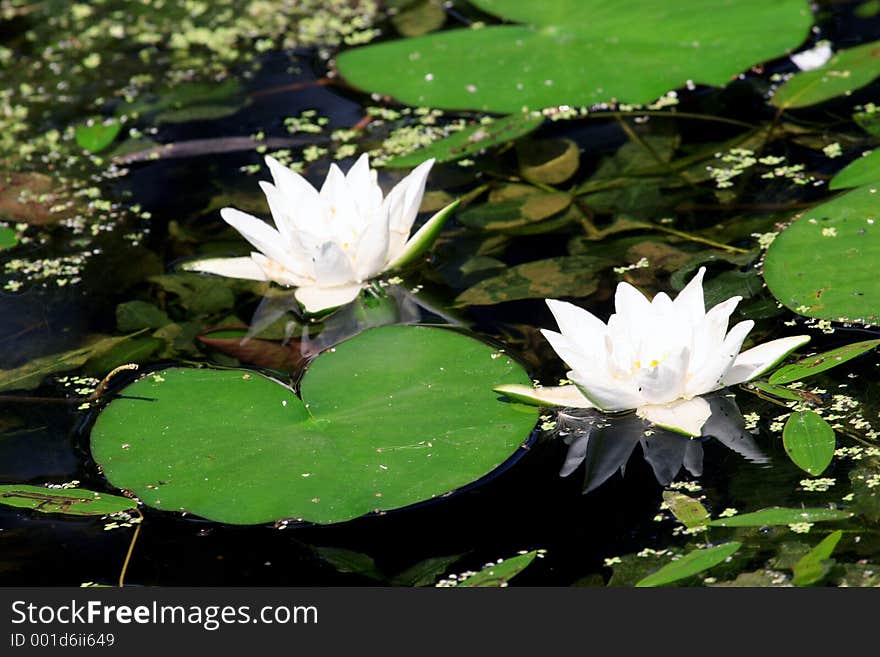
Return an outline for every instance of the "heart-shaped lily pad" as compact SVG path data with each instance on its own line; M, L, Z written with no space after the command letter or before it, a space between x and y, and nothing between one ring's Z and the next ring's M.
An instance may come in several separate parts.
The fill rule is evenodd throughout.
M371 512L398 508L443 495L477 480L510 459L533 429L538 415L534 409L501 401L491 388L501 383L529 383L527 374L504 354L477 340L444 328L391 326L368 330L320 355L311 364L300 385L302 401L288 387L251 371L175 367L151 373L129 386L100 415L92 431L92 453L113 485L134 491L148 506L186 512L226 523L253 524L292 517L318 523L340 522Z

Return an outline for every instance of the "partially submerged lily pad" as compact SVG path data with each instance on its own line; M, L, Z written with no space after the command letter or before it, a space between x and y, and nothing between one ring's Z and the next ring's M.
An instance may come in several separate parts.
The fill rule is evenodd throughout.
M134 491L145 503L156 508L180 511L231 524L255 524L293 517L322 524L339 522L375 511L394 509L443 495L479 479L509 459L530 434L537 417L536 410L499 401L491 388L499 382L528 383L527 374L505 355L475 339L441 328L399 326L372 329L327 351L312 362L300 386L302 401L280 383L244 370L172 368L148 374L130 386L100 414L92 433L92 454L112 484Z

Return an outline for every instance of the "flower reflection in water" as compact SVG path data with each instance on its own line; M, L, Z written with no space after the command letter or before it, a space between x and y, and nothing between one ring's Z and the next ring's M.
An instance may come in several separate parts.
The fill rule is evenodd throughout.
M563 439L568 448L565 460L560 471L560 476L567 477L584 464L583 492L591 492L619 471L623 474L627 463L637 444L641 445L644 458L650 465L658 482L665 487L672 483L683 467L695 478L703 473L703 442L714 439L752 463L761 464L769 462L769 458L760 450L753 437L745 428L745 422L733 396L729 394L721 394L706 398L712 410L699 438L689 439L677 433L655 427L633 414L615 417L592 409L565 408L558 412L554 432Z

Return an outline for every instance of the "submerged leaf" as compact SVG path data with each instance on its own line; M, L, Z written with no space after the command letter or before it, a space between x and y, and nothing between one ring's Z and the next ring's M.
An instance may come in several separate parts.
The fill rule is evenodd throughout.
M11 390L31 390L39 386L47 375L68 371L78 368L91 359L96 358L129 339L130 336L100 338L83 347L34 359L16 368L5 370L0 370L0 391Z
M456 305L488 305L529 298L544 298L556 296L585 297L595 292L598 286L598 272L610 265L607 260L590 256L566 256L530 262L512 267L495 276L480 282L456 297Z

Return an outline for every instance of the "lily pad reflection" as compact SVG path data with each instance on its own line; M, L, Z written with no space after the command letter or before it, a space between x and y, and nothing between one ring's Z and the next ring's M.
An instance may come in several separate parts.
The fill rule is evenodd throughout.
M665 487L674 480L683 467L694 477L700 476L703 471L703 442L714 439L752 463L763 464L769 461L745 427L745 422L733 396L719 395L708 398L712 413L705 424L700 438L688 439L676 433L654 427L633 414L615 417L589 409L563 409L558 413L556 431L569 447L559 476L568 477L584 464L584 494L596 489L618 471L624 474L626 465L637 444L641 446L644 458L650 465L658 482Z

